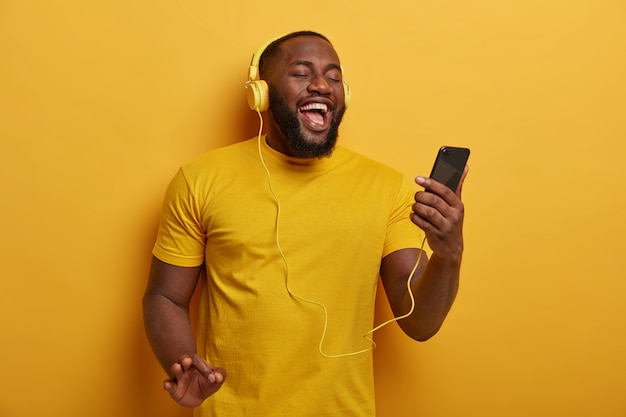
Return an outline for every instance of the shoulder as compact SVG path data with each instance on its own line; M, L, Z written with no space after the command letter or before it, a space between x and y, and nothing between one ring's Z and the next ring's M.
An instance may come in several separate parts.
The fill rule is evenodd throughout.
M169 184L170 193L182 190L196 196L205 195L216 185L228 186L233 179L239 178L248 171L247 167L251 165L250 159L253 158L256 144L254 140L247 140L235 144L211 150L192 159L182 164Z
M256 149L255 140L251 139L230 145L214 149L204 153L182 164L180 170L186 178L205 177L214 173L227 172L239 169L240 166L248 164L250 159L254 158Z
M361 174L370 177L381 178L385 180L404 181L404 174L392 167L355 151L341 146L336 147L336 155L339 163L350 169L358 169Z

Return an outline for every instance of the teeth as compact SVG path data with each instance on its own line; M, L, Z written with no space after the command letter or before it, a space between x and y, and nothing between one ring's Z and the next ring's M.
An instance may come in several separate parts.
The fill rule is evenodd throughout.
M325 113L326 112L328 111L328 107L326 104L320 103L312 103L305 105L300 108L301 111L315 110L319 110Z

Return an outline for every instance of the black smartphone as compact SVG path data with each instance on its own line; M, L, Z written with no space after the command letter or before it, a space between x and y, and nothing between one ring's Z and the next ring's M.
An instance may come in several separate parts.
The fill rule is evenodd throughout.
M470 150L467 148L444 146L439 149L430 177L442 183L455 192L459 184L461 177L470 154Z

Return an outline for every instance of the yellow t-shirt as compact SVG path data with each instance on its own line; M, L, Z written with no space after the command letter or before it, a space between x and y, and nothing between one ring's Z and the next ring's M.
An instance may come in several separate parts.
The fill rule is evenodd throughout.
M168 187L154 255L165 262L180 266L206 265L206 278L203 282L198 319L197 349L211 364L227 369L228 377L220 391L205 401L196 411L196 416L245 417L353 416L370 417L375 415L371 352L335 358L322 356L319 345L325 331L321 351L327 355L339 355L369 348L371 344L362 336L373 328L375 294L381 259L395 250L420 247L423 234L409 219L414 192L400 173L339 146L329 159L297 159L276 152L261 141L262 152L271 180L267 176L260 159L257 140L253 139L207 153L182 166ZM270 190L270 184L278 198L278 205Z

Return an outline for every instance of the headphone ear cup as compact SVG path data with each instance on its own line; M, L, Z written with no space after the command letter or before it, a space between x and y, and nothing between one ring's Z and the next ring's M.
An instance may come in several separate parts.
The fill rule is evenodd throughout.
M349 85L344 80L343 84L344 92L344 106L347 108L349 105L351 98L351 90Z
M267 83L263 80L257 80L255 81L251 81L246 84L246 92L248 104L252 110L256 110L261 112L266 110L269 106L269 89Z

